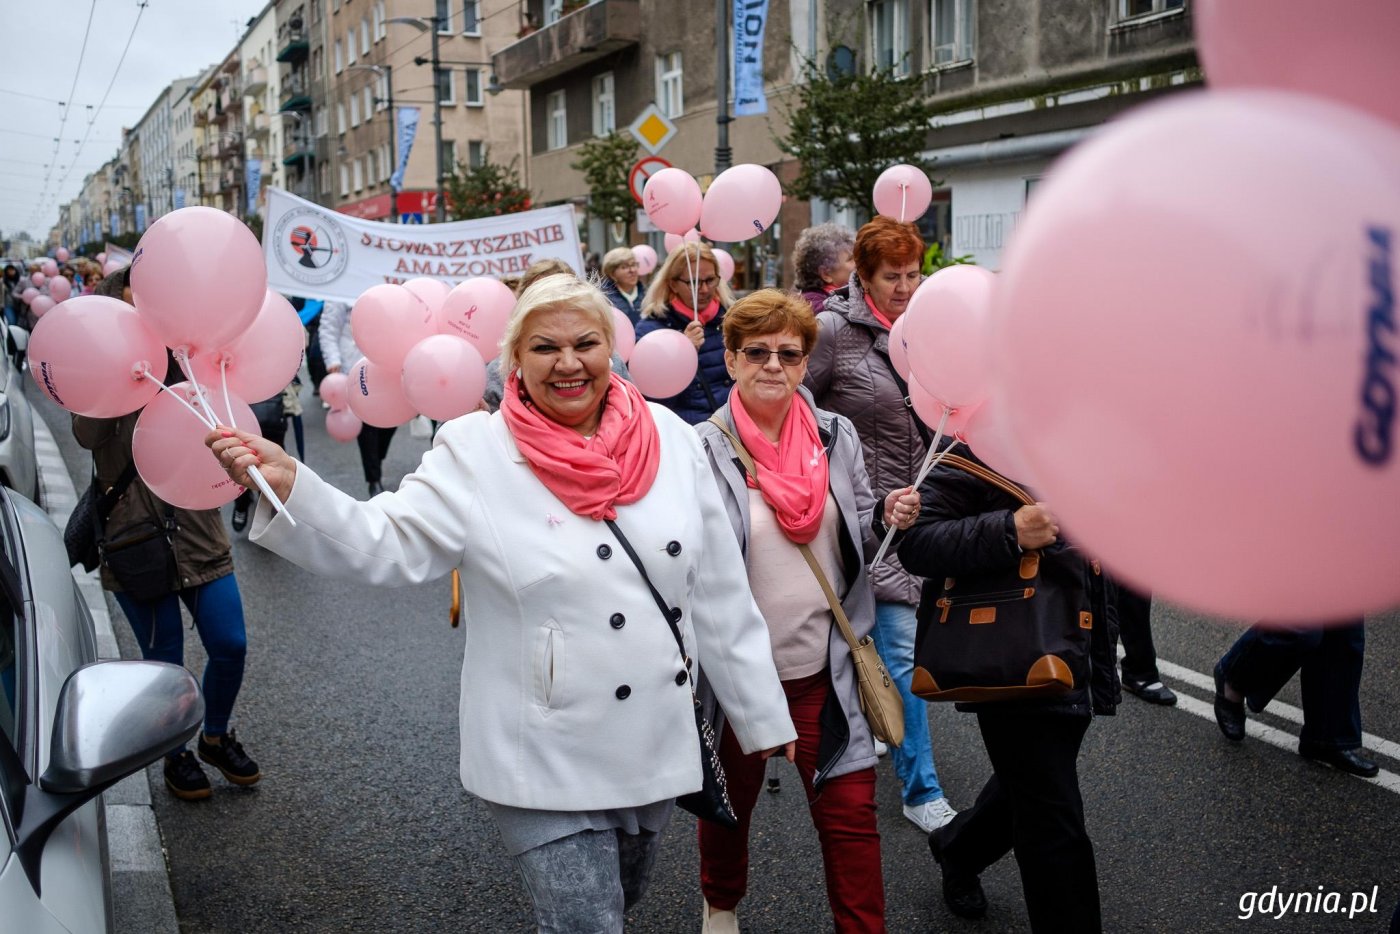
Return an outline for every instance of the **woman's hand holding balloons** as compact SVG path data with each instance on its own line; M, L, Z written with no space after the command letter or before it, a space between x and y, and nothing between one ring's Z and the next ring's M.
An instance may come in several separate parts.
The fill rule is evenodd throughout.
M921 507L921 497L917 490L912 487L907 487L890 492L884 500L883 521L886 527L904 530L912 526L919 514Z
M253 487L255 482L250 471L255 467L278 499L284 504L291 493L298 463L278 445L256 434L227 426L220 425L205 436L205 443L218 459L220 465L235 482L245 487Z
M1021 506L1013 515L1017 536L1017 544L1024 549L1035 549L1047 547L1055 543L1059 530L1053 515L1042 502L1031 505Z

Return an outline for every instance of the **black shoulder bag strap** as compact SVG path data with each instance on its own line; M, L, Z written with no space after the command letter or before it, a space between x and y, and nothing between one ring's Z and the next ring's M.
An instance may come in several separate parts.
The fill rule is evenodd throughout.
M96 502L95 516L98 538L102 538L102 531L111 512L117 502L136 475L136 467L133 460L126 467L112 488L102 495ZM98 482L94 465L93 483Z
M896 384L901 394L906 409L924 442L926 450L932 446L933 437L928 428L914 411L907 381L900 375L890 359L886 354L882 354L874 344L872 339L872 353L884 362Z
M659 610L671 629L693 687L693 678L690 674L691 660L686 652L678 624L681 613L679 609L668 607L666 602L653 583L639 557L614 520L609 519L604 521L638 570L649 589Z

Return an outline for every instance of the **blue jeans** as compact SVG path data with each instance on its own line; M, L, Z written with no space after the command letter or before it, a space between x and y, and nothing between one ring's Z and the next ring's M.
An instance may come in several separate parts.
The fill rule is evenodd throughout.
M906 805L915 806L944 797L934 764L928 720L927 703L910 692L917 622L915 607L903 603L879 601L877 605L876 624L873 633L874 643L903 700L905 732L903 744L890 748L890 755L903 789L903 799Z
M647 889L659 849L659 834L644 830L633 836L618 830L584 831L543 844L513 858L534 904L539 934L623 934L625 912L639 901Z
M231 573L202 585L184 589L149 602L137 602L121 591L113 594L132 627L145 659L183 665L183 636L180 602L190 611L207 655L202 685L205 702L205 734L220 735L227 732L229 719L243 679L247 643L241 598L235 577Z

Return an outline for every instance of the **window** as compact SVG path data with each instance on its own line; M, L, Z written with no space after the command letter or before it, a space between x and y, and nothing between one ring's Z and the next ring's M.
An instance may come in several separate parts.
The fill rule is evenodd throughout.
M682 80L683 76L682 53L678 51L657 56L656 63L656 100L659 108L667 117L676 118L683 115L683 101Z
M361 54L367 54L370 50L370 30L368 18L362 18L360 29L360 50Z
M441 33L450 33L452 30L452 25L451 0L435 0L435 16L437 20L438 31Z
M906 29L905 0L873 0L869 5L872 48L872 59L876 68L892 70L897 76L908 73L909 63Z
M392 173L394 168L391 164L389 152L389 146L386 142L381 148L382 155L381 162L380 181L388 181Z
M566 97L565 90L553 91L546 97L546 125L547 149L552 150L563 149L567 144L567 130Z
M468 167L473 170L481 168L485 162L485 146L483 141L479 140L470 140L468 143L468 154L467 159Z
M378 169L379 155L377 150L371 150L367 156L368 165L366 178L371 185L379 179L379 171Z
M357 57L355 37L355 30L353 26L349 30L346 37L346 56L347 64L352 64L357 61Z
M973 24L973 0L932 0L930 7L931 53L930 61L934 66L971 60L973 56L972 46Z
M447 68L442 68L438 74L438 99L441 104L455 104L455 98L453 80L453 74L451 70Z
M379 85L378 94L378 109L387 109L388 105L389 87L389 79L387 74L377 76Z
M362 93L363 103L363 111L364 117L367 122L374 111L374 95L371 85L366 85L363 89Z
M1183 9L1185 0L1118 0L1119 14L1118 18L1122 20Z
M360 122L360 117L359 96L351 93L350 98L350 125L352 128L358 126Z
M337 134L343 134L346 132L346 114L344 102L337 102L336 108L337 114Z
M327 110L321 107L316 114L315 120L316 136L323 137L327 135Z
M465 70L466 87L465 104L472 106L484 106L484 101L482 93L481 76L480 70L475 68L469 68Z
M463 7L464 16L463 33L470 35L480 35L480 0L464 0Z
M593 132L594 136L605 136L616 130L615 109L614 78L612 71L594 77L592 85Z
M329 165L323 161L319 167L319 190L323 193L329 192Z
M385 38L386 32L386 22L385 4L384 0L376 0L373 7L374 38L376 42Z
M544 9L544 25L548 26L562 18L563 12L563 0L545 0Z
M456 169L456 144L454 140L442 140L441 160L442 170L445 175L453 173Z
M350 193L350 183L348 167L342 163L339 167L340 193L342 197L347 197Z
M353 186L355 191L358 192L362 190L364 186L364 178L363 163L360 158L356 158L353 163Z
M341 40L336 40L333 49L334 71L338 74L342 72L344 61L344 54Z

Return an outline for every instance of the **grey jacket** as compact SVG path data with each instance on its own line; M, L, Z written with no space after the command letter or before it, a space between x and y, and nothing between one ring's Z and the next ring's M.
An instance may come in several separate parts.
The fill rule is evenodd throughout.
M862 451L851 422L842 416L816 408L809 391L799 388L795 403L813 407L828 457L830 490L841 515L839 542L848 587L840 600L857 640L870 633L875 624L875 602L865 563L877 550L885 530L867 479ZM829 667L832 689L822 720L823 730L818 752L818 773L814 784L819 785L831 778L876 765L872 735L859 703L855 671L848 646L833 617L829 637ZM750 531L749 498L742 467L728 437L714 425L704 421L695 426L709 459L725 508L747 561ZM721 715L701 671L698 694L717 729L721 727ZM726 404L715 413L733 432L734 426L730 406ZM839 704L839 715L833 716L833 704Z
M914 482L928 450L912 409L908 407L888 356L888 331L868 309L857 276L853 273L848 286L830 295L819 318L818 342L810 357L805 383L819 407L848 417L861 439L871 487L877 498ZM876 599L918 606L923 580L905 572L892 553L872 572Z

